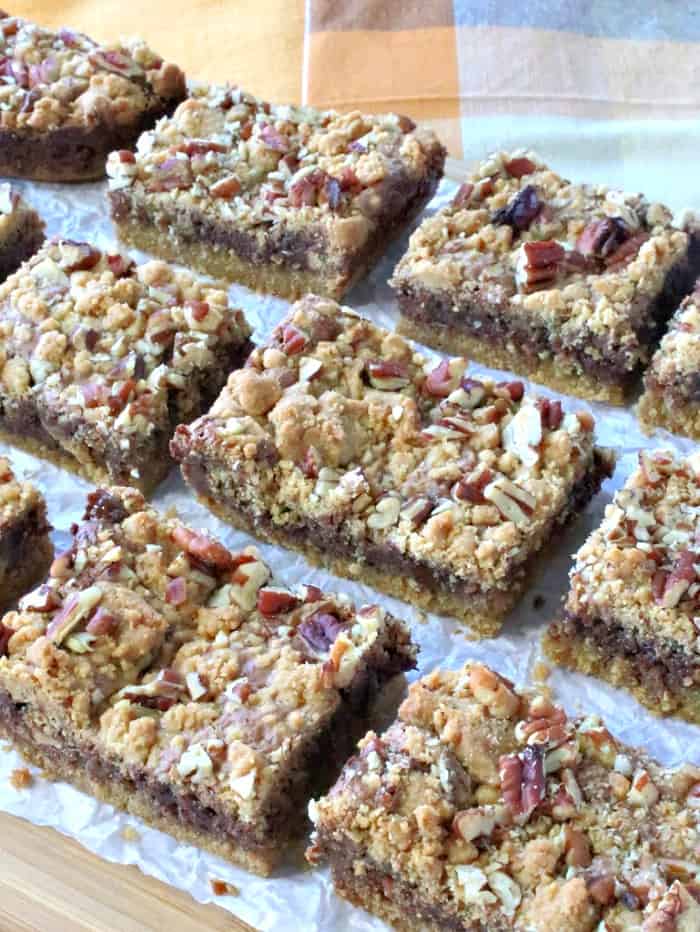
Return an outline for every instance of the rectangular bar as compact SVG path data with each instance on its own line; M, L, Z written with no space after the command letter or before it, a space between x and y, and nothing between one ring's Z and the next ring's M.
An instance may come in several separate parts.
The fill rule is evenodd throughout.
M269 104L233 86L194 85L191 98L140 140L136 157L129 151L112 153L108 161L111 212L122 241L165 258L183 261L199 271L293 299L310 291L338 298L372 267L390 243L431 198L442 175L445 150L431 131L416 128L411 119L393 114L375 116Z
M250 348L250 330L241 311L231 308L225 291L156 260L139 266L126 256L104 253L88 244L61 239L50 241L0 287L0 437L97 482L133 484L149 492L172 467L167 446L177 423L198 417L211 404L232 368L241 363Z
M436 366L414 351L407 341L327 299L308 296L296 304L266 344L253 351L245 368L234 374L209 413L189 426L178 427L170 448L187 481L207 506L229 521L257 535L303 552L309 559L417 605L466 620L481 636L495 633L522 590L533 558L548 542L555 528L581 511L610 471L610 456L594 447L592 418L586 413L564 415L560 403L523 395L523 384L470 379L463 359L444 360Z
M307 859L330 863L336 892L402 931L447 932L594 932L663 932L689 932L700 928L697 876L698 802L700 798L700 768L688 764L675 771L664 770L639 749L620 745L597 716L571 719L543 693L515 690L512 683L477 662L456 671L434 671L412 686L395 722L381 737L370 731L328 795L309 806L316 827Z
M546 652L555 662L599 677L626 689L658 715L674 714L700 724L700 651L698 647L698 616L700 605L700 531L697 524L700 511L700 456L696 453L686 459L669 450L639 453L639 466L606 509L604 521L577 553L570 577L570 588L562 618L552 625L543 640Z
M49 535L50 530L44 498L32 483L16 481L9 461L4 457L0 457L0 609L6 610L38 580L44 576L52 559L53 549ZM4 642L0 635L0 644Z
M91 492L83 522L74 529L72 546L54 560L47 581L3 619L0 667L0 730L51 777L65 780L186 842L196 844L258 873L269 874L289 843L304 830L306 802L319 784L328 786L366 725L370 705L389 679L414 666L416 650L404 625L375 605L354 611L348 600L305 585L294 591L279 587L253 547L235 554L213 539L149 508L138 491L122 487Z
M165 61L138 38L102 45L79 32L66 28L51 30L0 10L0 36L2 43L2 119L0 127L0 175L56 182L81 181L104 178L107 156L112 149L133 145L141 132L147 129L186 96L185 76L177 66Z
M700 441L700 288L696 282L696 288L683 302L675 313L644 377L644 393L640 399L637 411L643 428L649 433L659 427Z
M400 332L433 346L524 375L561 391L598 401L622 403L650 356L659 332L700 270L698 239L673 226L669 209L646 198L596 185L572 184L552 171L530 152L498 153L483 162L458 191L451 204L423 222L414 235L391 280L402 312Z

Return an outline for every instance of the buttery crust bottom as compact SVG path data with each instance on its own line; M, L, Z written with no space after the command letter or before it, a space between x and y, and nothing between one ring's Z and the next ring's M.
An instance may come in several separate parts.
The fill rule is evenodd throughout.
M695 724L700 724L700 688L685 688L681 691L673 692L667 690L662 694L647 687L633 662L623 657L611 658L603 653L591 639L573 635L568 631L564 633L555 622L543 636L542 645L547 656L559 665L603 680L616 687L625 689L654 714L660 717L675 715Z
M28 538L22 554L18 554L16 560L12 565L8 565L5 572L0 566L0 607L3 611L25 594L36 584L45 578L53 557L53 546L49 537L45 533Z
M689 402L684 404L668 399L663 395L647 388L639 401L637 408L637 413L642 427L647 434L651 434L657 428L664 428L673 433L688 437L695 440L700 440L700 405Z
M222 837L217 837L184 824L175 817L168 817L154 811L153 806L146 794L130 785L104 779L98 779L90 775L85 768L79 769L60 763L44 754L40 746L23 740L16 735L11 735L11 740L16 749L31 763L40 768L45 778L54 781L64 781L104 802L141 819L146 823L174 837L182 843L195 845L261 876L269 876L278 862L281 854L280 846L272 846L268 849L245 849Z
M515 372L556 390L584 399L618 405L625 404L626 392L622 386L602 383L598 378L578 372L555 359L534 360L525 354L510 350L478 339L457 328L438 324L433 328L418 323L402 314L397 329L400 334L425 344L453 354L459 354L488 366Z
M107 469L88 458L86 449L84 458L80 460L64 450L49 447L35 438L27 437L0 429L0 441L8 444L90 481L98 486L111 484L113 480ZM140 480L132 479L132 484L140 489L146 496L150 495L158 484L165 478L173 463L165 455L162 460L155 459L149 464L152 469L147 476L142 474Z

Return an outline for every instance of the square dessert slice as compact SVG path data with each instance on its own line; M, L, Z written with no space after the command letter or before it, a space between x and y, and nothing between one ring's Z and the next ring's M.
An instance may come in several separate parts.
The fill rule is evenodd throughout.
M46 504L40 492L30 483L17 481L6 457L0 457L0 609L5 610L21 595L27 592L31 586L45 575L54 554L49 534L50 526L47 519ZM0 646L6 643L0 632Z
M249 349L249 328L241 312L230 307L225 291L157 261L137 266L125 256L101 252L88 244L59 239L49 242L0 287L0 437L98 482L128 483L149 491L169 470L168 443L177 424L197 417L211 404L232 368L242 362Z
M43 242L45 225L38 213L26 203L10 184L0 182L0 281L4 280L37 251Z
M698 811L700 768L688 764L675 771L664 770L640 750L620 745L596 716L571 719L545 695L532 691L515 691L513 684L476 662L456 672L435 671L411 686L394 724L381 737L370 731L328 795L308 807L316 828L307 856L311 862L328 861L337 893L385 920L397 929L427 932L635 932L691 932L700 928L697 875Z
M525 375L562 391L596 400L621 403L643 364L648 362L656 335L700 270L700 250L688 234L672 226L670 211L638 194L629 194L602 186L571 184L531 155L500 153L483 162L457 193L451 205L425 221L413 235L408 250L397 266L392 281L402 313L401 331L425 343Z
M433 133L416 127L410 119L393 114L377 116L271 105L233 86L194 86L191 97L139 141L136 160L130 152L113 152L108 161L111 209L119 235L127 243L166 258L180 260L202 272L240 282L252 288L296 299L310 291L338 298L371 267L390 242L430 199L442 174L445 151Z
M637 411L642 425L646 432L652 432L658 426L700 441L700 281L693 292L684 300L672 319L668 330L661 342L644 377L644 392L639 402Z
M254 349L245 368L233 374L210 412L189 426L178 427L170 448L188 483L212 511L257 535L303 552L309 559L417 605L466 620L482 635L494 633L521 592L532 557L548 542L555 528L584 508L610 469L609 457L594 447L592 418L585 413L564 416L560 403L523 396L523 384L474 380L465 373L465 360L457 358L434 364L414 351L407 341L327 299L308 296L296 304L266 345Z
M563 617L552 625L543 640L547 654L557 662L625 688L656 714L677 714L700 725L700 454L684 459L670 451L640 452L640 464L606 510L604 521L579 550L570 574L570 590L565 603Z
M101 45L82 34L69 29L51 30L0 11L0 35L2 39L2 118L0 122L0 175L59 182L88 180L104 177L108 153L115 148L132 146L140 134L184 98L186 91L184 74L174 64L166 63L141 40L132 39L122 43Z
M307 586L295 591L279 587L253 547L234 554L212 538L148 508L139 492L123 487L93 491L82 525L75 527L72 547L54 560L46 583L20 601L20 610L4 616L0 681L0 728L26 756L54 778L66 780L176 836L265 875L271 870L288 842L304 828L306 802L319 783L327 787L367 724L369 706L388 679L414 666L416 651L403 624L373 605L355 611L347 599Z

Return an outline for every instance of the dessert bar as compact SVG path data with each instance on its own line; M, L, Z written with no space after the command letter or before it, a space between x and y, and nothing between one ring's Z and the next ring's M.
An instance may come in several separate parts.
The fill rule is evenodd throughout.
M0 287L0 437L97 482L128 483L149 491L169 470L168 442L176 425L202 414L216 396L231 369L247 355L249 329L241 312L230 308L226 292L156 260L139 266L121 254L104 253L90 245L62 239L49 242Z
M700 287L696 286L695 291L684 300L672 319L669 328L653 358L644 378L644 392L640 400L637 411L643 428L650 433L658 426L700 441Z
M493 634L520 593L532 558L547 543L556 527L582 510L610 469L610 456L594 447L592 418L586 413L564 415L561 403L523 395L522 382L499 383L470 378L460 358L431 362L413 350L407 341L327 299L308 296L296 304L265 345L255 349L244 368L233 374L210 412L190 426L178 427L170 448L188 483L212 511L255 534L303 552L309 559L413 603L468 621L480 635Z
M177 259L207 274L240 282L256 290L297 298L310 291L338 298L369 269L391 241L430 199L442 174L445 151L432 132L418 128L408 118L392 114L377 116L271 105L235 87L199 85L192 88L192 96L139 140L136 158L130 151L112 152L108 164L111 210L119 235L126 243L169 259Z
M668 450L639 453L639 466L606 509L604 521L576 554L563 616L551 626L543 641L547 654L557 662L625 688L657 714L677 714L700 725L700 457L697 453L686 459Z
M212 538L152 511L137 490L115 487L90 493L83 523L75 526L71 547L54 560L47 580L3 619L0 667L0 730L50 777L67 781L186 842L196 844L258 873L269 874L289 841L303 831L308 796L334 779L353 742L367 729L367 711L386 681L415 664L415 649L403 624L373 605L355 611L345 597L327 595L310 585L292 591L277 584L253 547L234 553Z
M515 690L512 683L476 662L456 672L435 671L412 686L394 724L381 737L370 731L328 795L308 807L316 828L307 856L311 862L328 861L337 893L382 918L398 930L430 932L696 932L700 927L698 875L698 819L700 795L700 768L688 764L674 771L663 769L638 749L620 745L596 715L573 719L541 692Z
M597 185L572 184L541 163L532 153L501 153L488 158L458 190L451 204L421 224L391 279L403 314L400 331L425 343L531 377L558 390L599 401L622 403L641 369L648 362L657 335L700 269L698 240L672 225L669 209L642 197Z
M0 457L0 609L5 610L45 575L53 555L45 502L38 490L30 483L17 481L6 457ZM0 631L0 649L5 642Z
M25 202L8 182L0 183L0 281L4 280L37 251L44 240L44 223L38 213Z
M0 11L0 38L2 42L0 89L0 175L59 182L88 180L104 177L108 153L115 148L132 146L141 133L184 98L186 91L184 74L175 65L165 62L142 41L135 38L124 43L101 45L82 34L66 28L53 31Z

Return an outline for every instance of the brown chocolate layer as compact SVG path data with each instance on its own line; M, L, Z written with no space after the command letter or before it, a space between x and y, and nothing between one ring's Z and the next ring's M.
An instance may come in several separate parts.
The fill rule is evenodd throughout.
M688 679L695 682L700 674L700 665L697 659L690 656L678 645L640 638L633 632L619 624L611 623L601 619L567 614L559 624L559 635L565 638L589 639L606 661L612 661L616 658L621 657L631 661L638 672L639 681L643 683L646 689L661 697L666 690L675 693L686 691Z
M16 271L23 262L31 257L39 248L44 240L43 227L29 222L19 226L12 237L0 252L0 281L4 281L7 277Z
M129 124L121 126L100 124L91 127L75 125L65 126L46 132L17 132L0 130L0 175L58 182L83 181L104 178L107 156L115 149L133 148L140 134L153 126L158 119L171 113L181 98L158 102Z
M628 348L607 337L582 330L578 340L564 344L557 333L535 323L532 318L520 313L511 305L507 296L496 302L484 298L477 292L465 299L452 292L435 292L405 283L396 291L402 315L424 326L435 328L450 327L490 344L515 343L519 352L535 359L542 354L559 357L602 381L627 387L637 379L639 364L630 360ZM651 346L658 338L662 329L682 299L691 289L700 269L700 238L692 237L686 258L669 270L659 296L645 300L639 298L630 306L630 323L640 346ZM601 351L598 359L585 351L591 347Z

